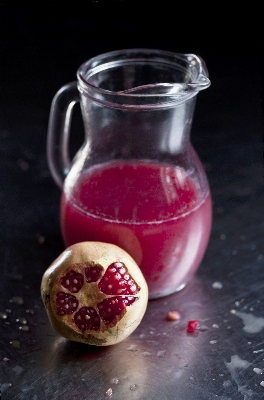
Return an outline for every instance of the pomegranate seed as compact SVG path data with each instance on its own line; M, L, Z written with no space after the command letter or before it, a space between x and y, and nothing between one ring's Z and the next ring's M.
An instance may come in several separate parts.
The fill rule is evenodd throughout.
M101 276L102 275L103 267L98 264L95 265L86 267L85 270L85 278L87 282L87 283L94 282L98 281L98 280Z
M98 304L99 314L105 325L109 326L107 327L112 327L116 325L117 323L123 316L126 312L126 306L128 306L132 304L138 298L132 297L127 297L124 296L120 297L114 297L105 299L101 302Z
M98 285L99 289L104 293L108 295L125 294L127 295L131 294L135 294L139 292L140 288L130 276L127 271L125 265L121 262L115 262L108 267L104 275ZM110 284L107 282L111 282Z
M198 330L199 322L196 320L192 320L188 321L186 329L187 333L192 333L196 332L197 328Z
M113 392L112 388L109 388L105 393L107 397L111 397L113 393Z
M180 313L177 311L170 311L166 316L166 320L168 321L172 321L179 320L181 317Z
M61 316L65 315L69 315L76 311L78 307L79 303L76 297L70 294L61 291L56 294L56 296L57 314Z
M73 293L78 293L81 289L83 286L84 282L84 278L82 274L77 272L73 270L71 270L63 277L60 280L61 285L68 290Z
M73 320L79 329L83 332L87 330L96 330L96 331L100 329L100 319L96 311L93 307L81 307L75 314L73 318Z

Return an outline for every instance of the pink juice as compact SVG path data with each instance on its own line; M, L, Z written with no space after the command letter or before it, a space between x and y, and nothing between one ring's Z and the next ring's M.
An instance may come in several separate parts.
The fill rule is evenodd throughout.
M212 210L211 197L209 191L203 196L194 181L190 178L183 169L166 164L162 164L139 161L114 161L96 166L87 171L73 188L67 189L67 184L61 200L61 224L64 241L66 246L83 241L99 241L113 243L127 251L139 265L149 286L149 297L154 298L163 296L174 292L184 287L196 271L204 255L210 235L212 219Z

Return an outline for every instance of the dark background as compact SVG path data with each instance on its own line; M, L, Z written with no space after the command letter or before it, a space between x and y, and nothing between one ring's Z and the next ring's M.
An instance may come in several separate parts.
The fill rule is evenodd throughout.
M232 11L222 4L204 7L197 4L184 4L165 1L156 2L130 1L0 1L0 133L1 137L0 180L1 187L0 206L0 236L3 259L7 257L5 248L24 248L25 260L40 259L39 249L31 245L40 236L45 236L47 243L55 249L45 259L41 271L63 247L60 234L58 216L60 192L51 178L46 159L46 139L49 114L52 98L62 85L76 79L76 72L79 65L91 57L110 51L125 48L156 48L177 52L198 54L205 60L211 81L210 88L199 93L192 127L192 141L206 168L211 186L216 182L220 185L232 178L231 174L242 156L246 164L251 159L262 159L262 147L257 155L251 144L252 136L258 140L262 128L261 124L262 112L262 64L263 42L258 17L260 10L244 10L243 14ZM82 141L83 129L78 106L73 117L71 138L73 153ZM241 150L223 160L217 148L225 146L228 154L230 146L234 141ZM28 248L32 249L33 255L28 254Z
M0 181L1 185L0 208L0 236L3 246L11 241L16 246L25 246L24 241L31 235L43 235L62 249L58 220L59 190L54 183L48 169L46 159L46 136L50 107L53 96L62 85L76 79L76 71L80 64L89 58L108 51L132 47L155 48L177 52L198 54L205 60L212 86L199 94L193 123L192 140L207 170L209 179L220 183L229 178L226 173L236 169L236 156L222 160L218 152L218 147L230 143L237 142L238 146L245 145L245 163L250 154L252 135L258 137L262 129L260 115L262 104L262 66L263 40L258 18L260 11L256 8L252 11L247 9L241 14L242 9L231 14L230 9L222 4L204 7L200 5L183 4L166 1L155 2L131 1L51 1L0 1L0 124L1 138ZM83 130L78 108L74 114L72 129L72 148L77 148L82 139ZM252 153L252 157L262 157L262 148L257 155Z

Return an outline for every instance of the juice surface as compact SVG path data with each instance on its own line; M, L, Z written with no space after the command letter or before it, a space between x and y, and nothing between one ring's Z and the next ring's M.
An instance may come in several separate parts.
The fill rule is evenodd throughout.
M207 246L211 230L212 206L209 191L205 197L201 195L194 181L180 168L165 164L152 163L140 161L136 162L113 161L92 168L86 172L73 188L64 192L61 201L61 224L64 241L66 246L83 241L102 241L116 244L128 252L140 266L148 284L150 298L160 297L174 292L184 286L193 275L199 266Z

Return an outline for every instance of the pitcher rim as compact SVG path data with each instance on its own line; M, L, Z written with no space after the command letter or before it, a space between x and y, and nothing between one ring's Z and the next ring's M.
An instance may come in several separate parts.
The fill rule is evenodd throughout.
M137 106L158 107L162 106L182 103L196 95L200 91L205 89L210 86L209 74L205 63L202 57L193 53L179 53L165 50L146 48L128 48L103 53L87 60L80 65L77 71L78 87L81 93L99 102L123 105L125 107ZM108 69L140 62L155 65L159 64L167 65L188 73L188 77L191 78L189 82L158 82L155 84L148 84L119 91L105 89L90 82L92 77ZM196 76L191 75L195 70Z

